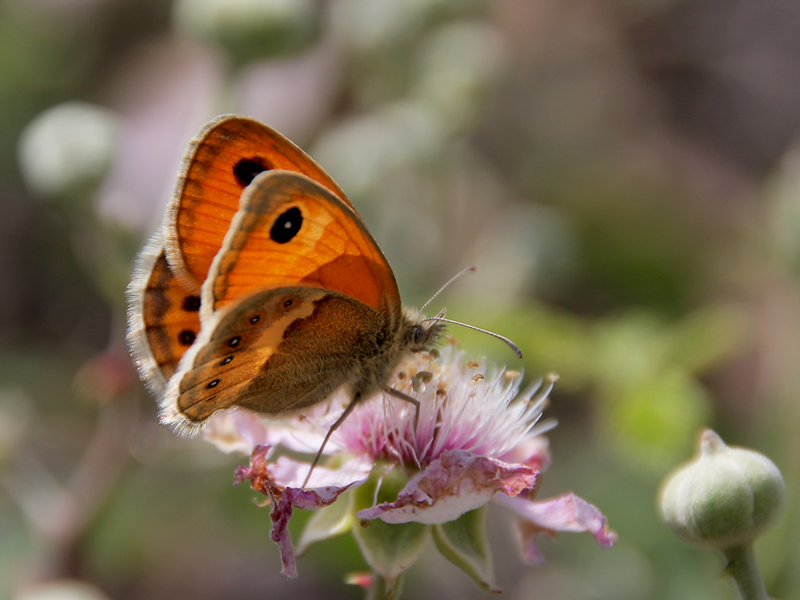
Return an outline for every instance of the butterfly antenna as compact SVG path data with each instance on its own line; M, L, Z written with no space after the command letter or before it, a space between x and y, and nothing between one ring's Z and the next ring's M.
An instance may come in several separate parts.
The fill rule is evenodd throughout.
M457 280L462 276L468 272L472 272L476 270L475 265L466 267L460 271L455 275L448 281L421 307L420 312L423 312L425 308L449 286Z
M522 358L522 353L519 347L512 341L508 338L504 336L494 332L471 325L465 323L444 318L441 316L444 311L438 316L425 319L422 321L435 321L454 324L486 334L496 338L504 342L516 353L519 358Z

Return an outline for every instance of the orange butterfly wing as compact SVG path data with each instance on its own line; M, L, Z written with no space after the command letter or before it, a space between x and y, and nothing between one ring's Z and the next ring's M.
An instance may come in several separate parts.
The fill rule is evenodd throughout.
M221 249L214 261L202 291L201 321L205 322L219 308L259 289L271 289L301 285L333 291L360 301L382 316L388 331L395 332L403 316L399 291L392 271L386 259L357 213L337 196L307 177L287 171L272 171L258 176L242 195L241 208L234 217Z
M180 359L199 333L199 288L238 208L241 192L250 179L266 168L282 168L306 174L339 196L345 204L350 205L344 194L327 173L304 152L282 135L257 121L244 117L226 115L213 120L202 129L185 153L182 169L161 230L142 251L129 291L128 341L142 376L156 392L161 392L175 370Z
M233 216L238 209L241 193L260 172L276 169L290 170L304 174L318 182L351 206L345 195L328 174L297 146L276 131L257 121L244 117L226 115L213 120L201 131L188 149L165 220L165 230L167 257L172 271L189 290L198 289L206 277L209 267L221 244Z
M196 339L201 327L199 314L200 296L185 289L173 275L167 263L161 231L158 231L140 254L136 270L128 290L129 303L128 320L128 342L141 376L156 393L162 392L168 380L176 370L180 358Z

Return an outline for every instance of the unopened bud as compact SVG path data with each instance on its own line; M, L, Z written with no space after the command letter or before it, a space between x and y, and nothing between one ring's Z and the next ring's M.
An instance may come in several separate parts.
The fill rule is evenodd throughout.
M663 483L661 498L661 508L664 518L677 535L696 545L722 550L752 542L780 516L785 500L786 492L785 483L778 468L765 456L749 449L728 447L715 432L706 429L701 436L698 452L693 460L674 471Z

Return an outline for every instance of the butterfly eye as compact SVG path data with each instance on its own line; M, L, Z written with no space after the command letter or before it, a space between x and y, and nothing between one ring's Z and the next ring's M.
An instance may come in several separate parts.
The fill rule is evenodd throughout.
M242 187L247 187L258 174L270 168L261 157L253 157L239 160L233 168L233 173L238 184Z
M276 220L271 229L270 236L272 240L280 244L285 244L294 238L297 234L302 226L303 218L302 214L299 208L295 207L291 207L280 215Z
M427 330L421 326L417 326L414 330L414 344L423 344L427 337Z

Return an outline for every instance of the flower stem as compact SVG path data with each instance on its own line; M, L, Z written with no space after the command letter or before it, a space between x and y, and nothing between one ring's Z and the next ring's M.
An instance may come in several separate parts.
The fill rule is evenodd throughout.
M752 543L725 549L724 554L728 562L726 570L734 579L740 595L743 600L769 600L760 571L753 550Z
M383 577L377 573L373 573L372 582L367 592L366 600L399 600L401 593L403 574L399 575L397 579L390 583Z

